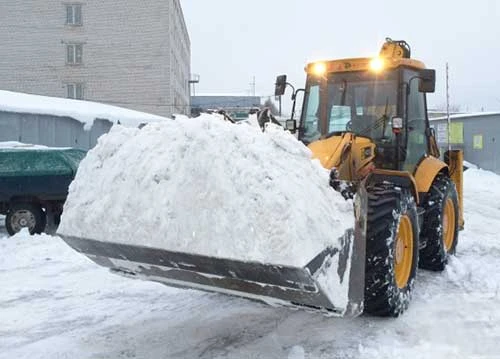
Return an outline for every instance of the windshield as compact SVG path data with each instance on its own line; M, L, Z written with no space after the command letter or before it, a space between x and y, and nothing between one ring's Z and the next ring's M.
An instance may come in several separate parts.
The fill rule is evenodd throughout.
M302 113L302 140L307 143L317 140L328 135L340 132L353 132L361 136L365 136L380 141L388 142L392 141L392 135L390 119L397 115L397 72L388 72L381 75L376 75L370 72L353 72L349 73L334 73L325 79L319 79L309 78L304 109Z

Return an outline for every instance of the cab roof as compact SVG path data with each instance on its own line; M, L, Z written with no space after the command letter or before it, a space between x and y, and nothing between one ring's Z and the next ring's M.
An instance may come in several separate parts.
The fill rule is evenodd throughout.
M377 57L375 58L353 58L333 60L319 61L312 62L306 65L305 70L308 74L316 72L314 70L317 64L325 64L325 73L348 72L370 70L372 61L375 59L379 59L382 61L384 69L393 69L404 66L416 69L426 69L424 63L418 60L407 58Z
M425 65L420 61L412 59L410 46L405 40L394 40L387 38L381 48L378 56L373 58L352 58L335 60L319 61L308 64L304 70L309 74L321 75L325 73L346 72L370 70L378 72L388 69L394 69L400 67L407 67L419 70L425 69Z

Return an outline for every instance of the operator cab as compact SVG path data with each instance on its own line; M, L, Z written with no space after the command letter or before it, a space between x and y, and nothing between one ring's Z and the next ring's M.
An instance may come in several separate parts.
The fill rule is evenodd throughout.
M355 136L369 138L376 146L375 164L378 168L413 171L423 156L432 152L430 147L425 93L434 91L435 77L435 70L427 70L422 62L410 59L410 49L406 42L388 40L381 51L380 56L373 59L367 58L337 60L311 63L306 67L307 77L302 114L298 128L298 138L307 145L311 143L352 132Z

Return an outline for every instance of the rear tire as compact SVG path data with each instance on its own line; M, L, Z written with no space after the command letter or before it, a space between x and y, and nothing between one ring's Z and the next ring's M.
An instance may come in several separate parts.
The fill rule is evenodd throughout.
M398 188L390 184L378 184L367 188L368 196L367 230L365 284L365 312L372 315L397 317L406 310L409 304L417 270L419 229L416 205L412 194L407 190Z
M46 216L40 205L33 203L15 203L10 207L5 219L5 226L9 235L13 235L20 231L23 228L28 228L31 235L32 234L37 234L42 233L46 225Z
M420 261L419 266L425 269L437 271L442 271L446 266L449 256L455 253L458 240L459 220L459 215L458 196L455 185L449 177L445 175L438 175L434 181L432 186L428 194L424 207L425 211L422 232L422 236L425 240L426 246L420 250Z

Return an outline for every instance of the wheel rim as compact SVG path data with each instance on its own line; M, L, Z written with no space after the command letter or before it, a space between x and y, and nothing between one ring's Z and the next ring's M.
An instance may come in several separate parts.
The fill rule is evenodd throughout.
M12 214L10 223L13 231L18 232L23 228L27 228L31 231L33 230L36 224L36 220L34 215L31 211L27 210L18 210Z
M401 289L407 286L411 272L413 261L413 230L411 220L407 215L403 215L400 220L396 242L396 249L394 258L395 262L395 276L397 287Z
M443 214L442 226L443 228L443 240L446 253L451 250L453 243L455 235L455 210L452 199L448 198L445 203Z

